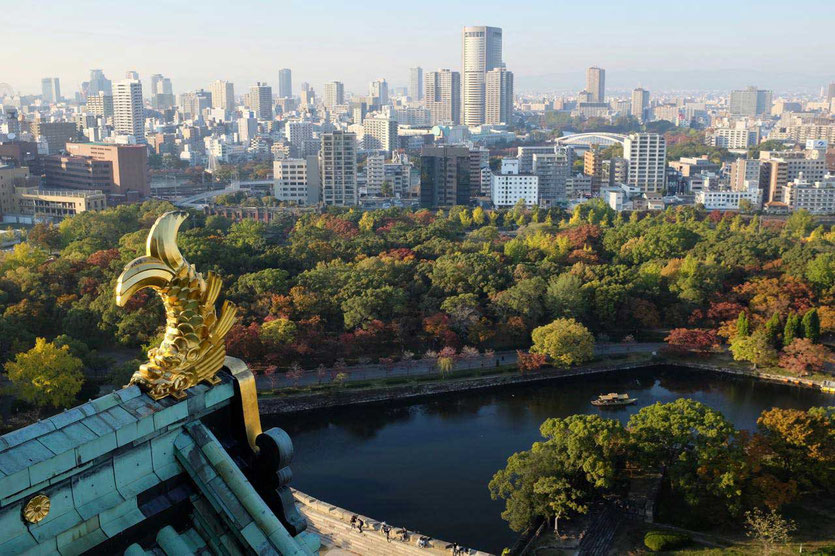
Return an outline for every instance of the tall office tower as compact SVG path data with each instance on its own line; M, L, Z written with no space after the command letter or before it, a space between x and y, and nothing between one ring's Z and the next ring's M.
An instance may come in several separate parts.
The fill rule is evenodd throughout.
M637 88L632 91L631 106L631 115L640 121L645 121L648 115L650 92L642 88Z
M321 202L327 205L354 205L358 204L356 146L356 133L341 131L321 133L321 146L319 154L319 162L321 185Z
M772 104L772 91L764 90L758 90L754 85L742 90L732 90L730 97L730 104L729 109L731 114L736 115L754 116L770 113Z
M135 136L136 143L145 143L144 128L144 112L141 82L137 80L127 79L116 83L113 96L114 124L114 130L116 134Z
M588 67L586 74L586 90L591 94L591 98L590 102L605 102L605 70L597 67Z
M59 102L61 98L59 80L57 77L53 78L42 78L42 95L44 102L50 103Z
M624 140L624 157L628 162L629 166L627 184L640 188L642 192L663 192L666 184L666 142L663 135L651 133L633 133Z
M470 154L468 146L444 146L423 147L421 153L420 205L427 208L441 206L464 205L469 205L471 188L470 179Z
M423 71L422 67L414 67L410 69L409 96L412 101L421 101L424 97L424 92Z
M160 74L155 74L151 76L151 87L150 94L152 107L159 110L163 110L174 107L175 99L173 94L173 90L170 78L167 78Z
M486 72L502 66L502 31L499 27L464 27L462 34L462 79L463 123L468 126L475 125L481 125L485 120L485 82Z
M461 76L459 72L455 72L448 69L443 69L433 72L427 72L425 78L425 104L430 112L430 125L436 125L440 123L446 123L459 124L461 120L460 116L461 104Z
M99 94L99 92L103 92L107 95L113 95L112 82L104 76L102 70L98 69L92 69L90 72L90 78L87 93L88 96L95 96Z
M826 99L827 99L827 103L831 106L832 101L835 99L835 83L830 83L828 87Z
M363 136L364 146L365 150L383 150L389 152L398 148L398 123L392 119L378 116L376 117L365 118L363 122L363 128L364 132Z
M496 68L486 73L485 116L485 123L490 124L504 123L508 124L512 123L512 118L514 102L513 83L513 73L502 67L503 68Z
M592 194L598 193L603 181L603 158L596 148L592 148L585 152L583 160L584 162L584 168L583 173L592 178Z
M249 99L249 106L255 113L256 117L260 120L273 120L273 108L272 91L271 87L263 83L258 83L250 88Z
M159 74L152 74L150 80L150 93L152 97L159 92L161 92L161 84L163 79L164 79L163 75Z
M489 172L489 149L479 145L470 148L470 153L469 164L471 193L473 196L480 195L489 195L490 189L490 184L489 180L482 181L482 176L485 169Z
M325 88L323 102L325 106L328 110L333 110L335 106L344 104L344 86L342 82L337 81L333 81L325 84Z
M242 143L247 144L257 135L258 125L257 119L252 111L246 111L238 121L238 129L239 141Z
M140 79L139 74L137 71L133 70L129 70L127 71L126 72L125 79L134 80L138 80Z
M210 87L212 102L212 107L222 109L228 112L233 111L235 107L234 94L234 85L230 82L221 80L217 80L212 83Z
M279 69L279 81L278 96L281 98L290 98L293 96L292 91L292 77L291 70L287 68Z
M388 90L388 85L385 79L379 79L371 82L369 85L369 96L378 98L378 103L380 106L384 106L388 104L389 97Z
M180 97L180 102L181 112L192 119L197 119L201 117L204 110L211 108L212 100L211 94L207 91L201 89L197 91L184 93Z

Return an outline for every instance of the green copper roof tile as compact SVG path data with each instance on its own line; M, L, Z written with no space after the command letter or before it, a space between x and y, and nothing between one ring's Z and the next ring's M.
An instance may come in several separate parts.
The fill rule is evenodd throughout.
M168 556L176 556L193 554L184 540L180 536L173 527L167 525L158 532L156 539L160 547Z
M134 398L141 396L142 392L139 387L135 385L131 385L115 391L113 394L118 397L121 401L123 403Z
M50 433L39 438L39 442L48 448L53 453L57 455L72 450L77 446L77 442L70 438L66 433L61 430L57 430Z
M145 516L137 507L135 498L123 502L114 508L105 511L99 514L100 526L102 530L108 537L112 537L144 520Z
M114 472L117 488L124 498L131 498L153 486L159 482L159 478L154 474L152 465L150 444L146 443L115 457L113 461Z
M69 437L71 441L79 445L96 439L99 437L85 425L81 422L77 422L62 428L61 432Z
M21 554L33 547L37 544L34 538L28 532L14 537L0 545L0 553L10 555Z
M252 522L241 530L241 534L251 549L257 554L276 554L275 549L271 546L270 542L259 528L255 522Z
M29 535L27 527L21 518L21 512L22 504L20 504L11 510L0 512L0 547L5 543L12 539L24 534ZM4 554L10 554L10 552L0 552Z
M143 548L138 544L134 543L127 548L124 553L124 556L144 556L147 554Z
M8 447L7 449L20 445L55 430L55 426L50 420L43 420L6 434L3 437Z
M94 516L76 527L57 536L58 550L62 556L75 556L83 553L108 539L99 526L98 516Z
M46 460L52 457L53 453L36 440L30 440L0 454L0 470L6 475L10 475L19 471L25 469L38 462Z
M181 534L181 538L183 538L190 548L195 552L203 548L207 545L205 541L198 532L193 528L189 528Z
M30 480L28 467L0 479L0 492L8 493L11 494L20 492L30 487Z
M86 415L78 408L71 408L48 419L54 424L56 429L60 429L70 424L80 420Z
M157 412L154 416L154 424L156 429L159 430L177 421L186 419L188 416L188 404L183 400L182 402Z
M87 402L76 407L83 412L85 416L92 416L97 414L98 410L94 407L90 401Z
M80 422L88 427L92 431L98 435L102 436L115 431L116 427L104 419L100 415L88 416Z
M116 489L114 473L112 463L109 462L96 468L92 471L72 478L72 490L76 507L81 516L87 519L124 501Z
M160 409L148 396L140 396L126 401L121 404L121 407L125 409L132 414L139 418L152 415Z
M219 384L208 390L205 395L205 405L207 409L234 396L234 389L231 382L226 382L228 383Z
M77 448L77 461L80 463L91 461L96 458L115 449L117 445L115 431L110 433L97 439L81 445Z
M79 513L73 510L73 511L66 512L52 520L39 523L30 527L30 533L40 544L54 538L61 533L71 528L84 521Z
M52 556L57 553L57 539L53 537L44 541L29 549L25 553L26 556Z
M151 440L151 450L152 454L153 470L160 480L164 481L180 473L182 470L181 466L177 463L174 453L173 443L180 430L174 430L160 437L155 438Z
M99 397L88 402L99 412L103 412L110 408L115 406L121 402L121 399L112 393L107 395Z
M134 417L124 409L119 406L115 406L101 413L100 416L117 429L123 426L136 421L136 418Z
M73 468L76 464L76 456L75 451L69 450L51 458L33 465L29 468L31 484L36 485Z

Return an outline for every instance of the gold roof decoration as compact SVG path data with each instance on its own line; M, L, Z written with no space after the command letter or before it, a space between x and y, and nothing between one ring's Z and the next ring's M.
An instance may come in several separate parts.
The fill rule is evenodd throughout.
M179 399L185 397L185 390L203 381L216 384L220 381L216 376L225 360L225 336L234 323L237 309L231 302L224 301L219 318L214 307L222 286L219 277L209 271L205 277L183 258L176 241L179 228L188 215L185 211L171 211L160 216L152 227L147 238L146 255L135 259L126 265L118 280L116 291L116 302L121 308L133 294L144 288L152 288L161 297L166 313L166 330L161 345L148 351L148 360L132 376L129 384L137 384L156 400L171 395Z
M25 505L22 510L24 519L30 523L35 524L43 520L48 514L50 510L51 502L47 495L39 494L31 498Z

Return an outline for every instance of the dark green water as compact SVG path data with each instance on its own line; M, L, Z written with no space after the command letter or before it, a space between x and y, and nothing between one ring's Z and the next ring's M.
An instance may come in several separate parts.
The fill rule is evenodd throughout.
M502 503L490 500L487 484L495 471L503 467L509 454L529 448L539 438L538 427L545 419L580 413L597 413L624 421L644 406L687 396L719 410L739 428L753 429L762 410L774 407L805 409L816 405L835 405L835 398L814 391L672 367L658 369L622 372L438 397L418 403L397 403L325 411L294 417L264 417L264 427L281 426L291 435L295 448L293 487L336 505L399 526L405 526L431 536L496 553L513 543L516 536L501 518ZM596 395L613 391L626 392L639 399L635 405L615 410L599 410L589 403Z

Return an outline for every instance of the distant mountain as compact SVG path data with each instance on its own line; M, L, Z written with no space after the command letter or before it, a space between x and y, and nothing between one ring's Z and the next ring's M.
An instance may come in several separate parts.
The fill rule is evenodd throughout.
M800 92L817 93L824 84L835 81L835 75L819 75L803 73L758 71L742 69L704 70L696 70L636 71L606 70L606 90L620 90L627 91L640 86L651 91L726 91L751 85L780 92ZM515 81L515 90L520 93L531 92L564 91L578 92L585 87L585 76L583 71L546 74L542 75L517 75Z

